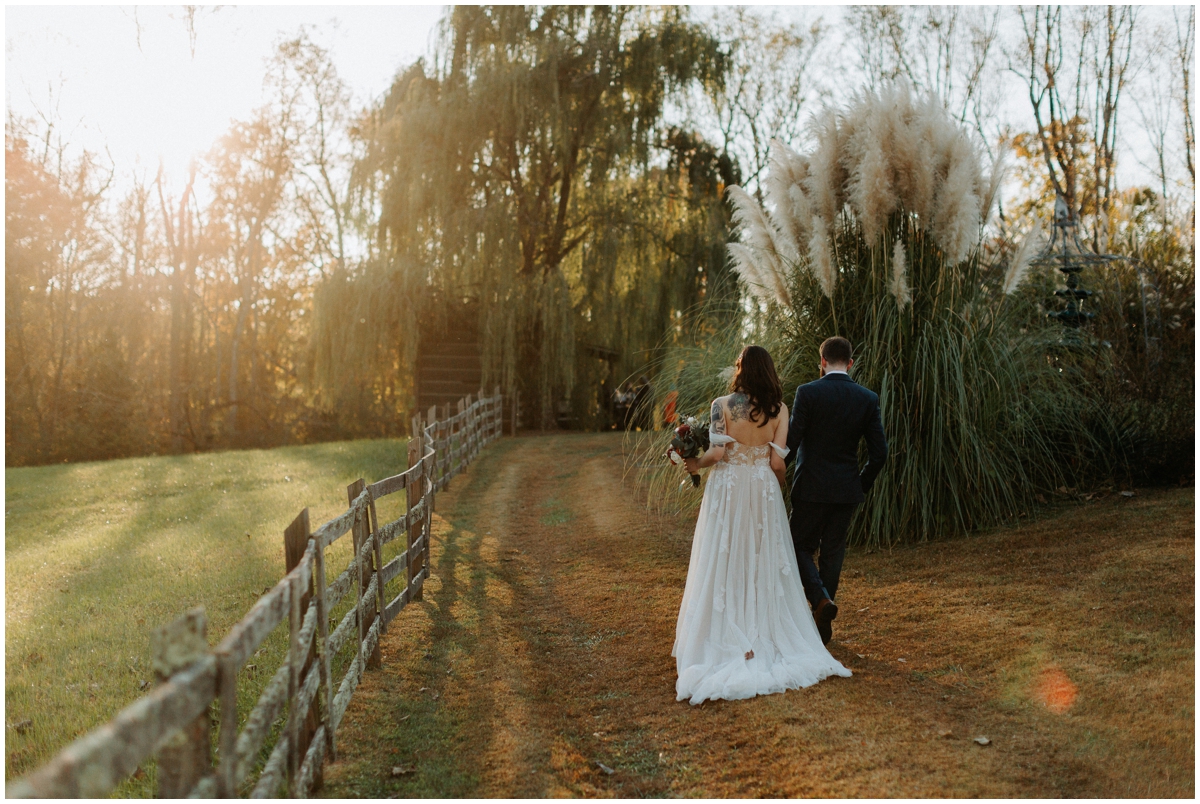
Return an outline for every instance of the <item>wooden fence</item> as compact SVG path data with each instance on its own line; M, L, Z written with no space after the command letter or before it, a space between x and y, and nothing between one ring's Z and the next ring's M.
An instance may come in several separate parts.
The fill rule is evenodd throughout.
M409 445L406 471L368 485L361 479L348 487L349 508L311 533L306 508L285 531L285 576L258 600L215 649L208 649L204 609L195 609L151 635L151 652L158 685L107 723L75 741L45 765L6 786L6 797L100 797L108 794L153 754L158 761L158 795L165 797L305 797L320 780L324 760L336 757L336 733L365 669L381 666L379 642L388 625L407 604L420 598L429 570L430 523L436 495L501 433L502 413L498 387L492 396L460 399L453 414L449 404L414 417ZM245 718L238 711L238 675L271 633L285 622L290 642L286 656ZM326 550L348 533L352 536L353 554L346 569L327 583ZM398 518L381 525L376 518L376 501L404 491L407 510ZM382 546L401 538L406 548L386 564L382 560ZM213 762L212 711L215 702L218 710L217 761ZM352 604L331 632L331 613L345 600ZM403 588L389 600L388 586L403 577ZM342 665L340 678L334 678L334 659ZM341 655L347 646L355 647L352 656Z

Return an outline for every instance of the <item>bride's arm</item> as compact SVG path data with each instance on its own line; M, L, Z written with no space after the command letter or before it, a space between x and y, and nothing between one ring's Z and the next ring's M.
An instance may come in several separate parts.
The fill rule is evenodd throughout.
M787 449L788 423L788 410L786 404L781 404L781 409L777 419L776 431L772 439L772 444L780 448L786 453ZM786 493L786 467L785 460L778 449L771 449L770 465L782 488Z
M700 458L685 460L685 465L690 473L696 474L698 469L712 466L724 457L725 446L713 444ZM726 434L726 427L724 411L720 397L712 402L710 432L722 435Z

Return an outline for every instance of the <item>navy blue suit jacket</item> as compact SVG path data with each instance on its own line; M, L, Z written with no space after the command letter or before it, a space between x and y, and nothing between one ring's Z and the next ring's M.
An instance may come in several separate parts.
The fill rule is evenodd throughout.
M887 456L887 445L882 426L878 395L843 374L828 374L821 379L798 387L790 413L787 445L791 450L786 460L798 461L791 492L792 502L860 503L878 475ZM860 473L858 462L858 445L862 438L866 438L869 461Z

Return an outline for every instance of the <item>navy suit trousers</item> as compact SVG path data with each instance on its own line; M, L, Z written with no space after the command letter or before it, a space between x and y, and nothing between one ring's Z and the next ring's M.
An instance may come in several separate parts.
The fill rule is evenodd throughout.
M822 598L835 599L846 549L848 527L859 503L831 503L795 501L790 519L790 527L806 597L814 608Z

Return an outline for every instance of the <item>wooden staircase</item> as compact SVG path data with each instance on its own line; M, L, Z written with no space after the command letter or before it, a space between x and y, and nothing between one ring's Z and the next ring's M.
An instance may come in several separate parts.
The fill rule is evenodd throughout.
M479 336L478 309L476 302L446 304L436 316L426 320L420 328L416 363L414 388L417 411L426 411L434 406L453 405L466 396L479 394L482 388L482 353ZM510 399L507 395L502 399L504 432L511 434L520 424L520 413L515 399Z
M423 338L416 363L416 382L417 410L423 411L432 406L453 403L466 396L478 393L482 384L482 370L480 345L476 339L452 339L452 335L447 334L438 339Z

